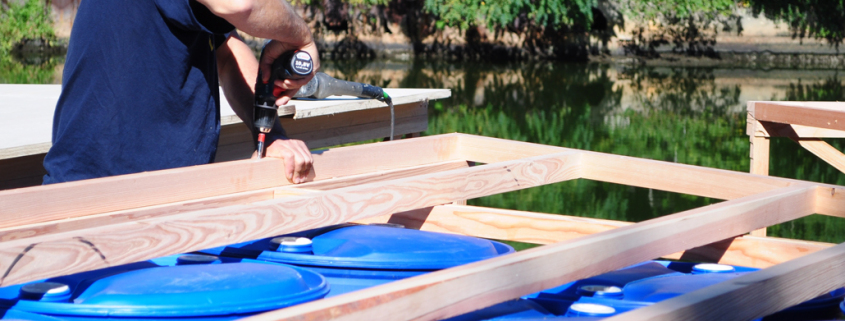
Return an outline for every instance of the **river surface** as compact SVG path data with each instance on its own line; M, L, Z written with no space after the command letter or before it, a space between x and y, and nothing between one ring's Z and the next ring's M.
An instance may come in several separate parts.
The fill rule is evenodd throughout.
M833 70L785 70L674 68L652 68L612 65L535 62L504 64L453 62L411 61L323 62L323 70L335 77L387 87L452 89L452 97L431 103L428 135L459 132L746 172L749 168L749 141L745 132L746 102L750 100L845 100L843 73ZM472 200L468 203L475 205L637 222L718 202L713 199L581 179ZM787 139L774 138L771 147L770 175L844 185L844 175ZM768 235L838 243L845 242L845 220L821 215L812 216L770 227ZM0 72L0 83L59 83L61 79L61 59L37 61L41 66L4 68ZM840 140L827 140L842 151Z

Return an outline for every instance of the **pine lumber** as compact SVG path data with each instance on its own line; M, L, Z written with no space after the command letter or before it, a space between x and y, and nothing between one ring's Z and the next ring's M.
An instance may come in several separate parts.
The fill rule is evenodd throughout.
M835 148L819 138L801 138L792 140L796 141L801 146L826 162L841 172L845 174L845 154Z
M815 211L815 187L804 185L783 188L658 218L632 225L454 268L435 272L339 296L308 303L251 317L245 320L380 320L384 319L407 320L440 319L458 315L565 283L592 276L671 253L746 233L754 229L808 215Z
M280 186L290 185L284 176L282 160L265 158L261 160L246 160L149 172L5 191L0 192L0 228L83 216L93 214L164 204ZM374 171L421 165L453 160L456 138L453 134L347 147L314 152L314 166L309 180L320 180L333 177L367 173Z
M845 274L841 271L845 263L845 244L841 244L762 270L745 275L696 291L607 319L608 321L637 320L720 320L731 321L750 320L765 316L814 298L826 292L845 286Z
M788 124L806 126L829 129L842 131L845 130L845 103L833 102L768 102L756 101L748 103L748 108L753 118L759 121L765 121Z
M187 252L371 217L448 203L456 200L480 197L572 179L580 177L580 152L566 152L524 159L368 184L297 196L287 197L244 205L237 205L106 225L67 232L61 232L0 243L0 267L7 267L0 281L3 286L110 266L140 261L171 254Z
M721 199L733 199L792 185L801 181L755 175L744 173L675 163L615 155L590 152L584 152L584 178L607 182L674 192Z
M335 115L326 115L295 120L288 117L281 118L282 125L285 129L289 137L302 140L312 149L320 148L373 139L378 139L389 136L390 130L390 114L387 109L379 108L375 109L357 110ZM252 133L246 126L238 123L222 127L215 162L227 161L250 158L255 149ZM423 132L427 129L428 121L426 105L423 101L395 106L395 134L400 135Z
M362 220L358 223L396 223L411 228L429 231L536 244L552 244L633 224L629 222L598 219L573 216L530 212L471 206L442 205L428 208ZM727 239L675 253L661 256L667 259L708 262L759 268L764 268L790 260L831 246L834 244L769 237L759 237L746 235Z
M205 209L211 209L225 206L251 203L294 195L301 195L318 190L322 190L352 186L358 184L383 181L420 175L424 173L432 173L468 167L465 161L450 161L391 170L377 171L370 173L333 178L278 188L271 188L173 203L128 210L91 215L75 218L31 224L0 229L0 242L34 237L61 232L67 232L99 226L105 224L112 224L142 219L171 215Z

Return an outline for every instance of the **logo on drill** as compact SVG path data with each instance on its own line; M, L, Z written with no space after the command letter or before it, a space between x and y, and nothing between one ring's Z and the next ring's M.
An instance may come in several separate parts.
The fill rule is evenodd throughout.
M293 69L298 73L303 75L311 73L312 69L312 61L310 55L304 52L298 52L295 56L292 65Z

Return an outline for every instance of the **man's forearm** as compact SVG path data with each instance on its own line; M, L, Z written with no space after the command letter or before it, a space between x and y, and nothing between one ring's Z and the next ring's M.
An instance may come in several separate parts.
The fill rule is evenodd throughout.
M252 124L254 97L254 85L256 80L258 69L258 63L249 47L234 32L217 51L219 80L225 96L233 110L246 125L252 128Z
M216 15L225 19L237 28L252 36L269 39L273 39L299 47L313 42L310 31L307 25L288 2L283 0L198 0Z

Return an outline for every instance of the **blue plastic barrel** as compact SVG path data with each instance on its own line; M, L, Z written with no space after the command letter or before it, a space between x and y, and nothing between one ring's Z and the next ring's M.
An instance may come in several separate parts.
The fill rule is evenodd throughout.
M210 320L229 320L270 310L274 310L324 297L330 291L325 278L317 273L300 267L249 260L219 259L205 255L170 256L168 257L0 288L0 309L4 312L3 319L63 320L142 320L180 318Z
M215 248L201 251L203 253L225 257L256 259L269 262L289 264L310 268L325 276L331 287L329 297L429 272L474 262L514 252L513 248L503 243L477 238L459 235L430 232L391 226L345 224Z
M639 264L626 268L570 283L527 296L526 298L535 301L552 313L571 315L570 310L576 304L592 304L608 306L615 309L615 314L622 313L681 295L740 276L759 269L715 264L701 264L659 261L652 261ZM766 317L762 320L819 320L836 318L842 315L838 305L845 297L845 289L839 289ZM605 293L604 289L613 289L610 296ZM617 288L622 288L619 294Z

